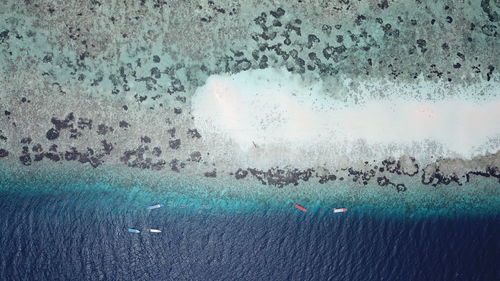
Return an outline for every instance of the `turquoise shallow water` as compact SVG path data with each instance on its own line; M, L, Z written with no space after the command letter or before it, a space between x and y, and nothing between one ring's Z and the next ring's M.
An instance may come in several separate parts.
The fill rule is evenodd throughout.
M333 208L348 207L351 212L368 212L375 215L399 217L456 216L497 215L500 208L500 200L496 180L489 178L476 180L465 186L451 185L440 187L421 186L416 182L408 184L408 191L398 192L393 188L369 185L361 186L347 182L337 182L329 184L302 184L298 186L281 188L253 184L252 182L217 179L208 179L194 175L190 176L152 171L138 171L130 168L104 167L83 169L77 166L35 171L12 170L2 164L1 175L4 189L37 194L47 192L92 192L96 189L99 193L120 196L123 205L116 208L132 209L157 203L165 204L166 208L195 214L204 213L249 213L259 210L274 212L296 212L292 205L297 203L307 207L310 213L328 213ZM106 196L98 199L106 200Z

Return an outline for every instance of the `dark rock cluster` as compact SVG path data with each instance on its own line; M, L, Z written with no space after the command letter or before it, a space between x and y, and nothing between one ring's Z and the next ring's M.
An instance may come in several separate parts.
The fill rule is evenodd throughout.
M148 145L141 145L135 149L125 151L120 159L121 162L130 167L145 169L160 170L164 168L166 164L166 161L162 159L156 159L159 155L159 148L154 147L151 151Z

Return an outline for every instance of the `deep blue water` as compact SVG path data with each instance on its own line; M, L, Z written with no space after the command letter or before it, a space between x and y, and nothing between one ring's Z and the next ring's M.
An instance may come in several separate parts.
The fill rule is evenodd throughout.
M139 191L116 191L109 187L64 189L3 186L0 191L0 280L302 280L500 280L499 215L492 214L472 217L458 216L403 216L394 217L363 211L356 211L333 215L327 211L300 212L288 207L281 209L260 209L250 212L236 213L205 209L174 208L170 207L148 211ZM143 230L149 227L163 229L162 233L127 233L128 226Z

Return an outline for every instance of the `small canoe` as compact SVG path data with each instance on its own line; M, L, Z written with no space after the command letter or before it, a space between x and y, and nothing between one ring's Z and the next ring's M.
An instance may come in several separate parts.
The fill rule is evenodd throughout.
M128 232L135 233L140 233L140 231L136 229L129 228L128 231Z
M155 229L150 229L150 232L155 233L161 233L161 230Z
M147 209L150 210L160 208L164 206L163 204L155 204L157 205L148 206Z
M333 211L335 213L339 213L348 211L347 210L347 208L334 208Z
M300 205L296 204L292 205L299 210L305 212L307 212L307 209Z

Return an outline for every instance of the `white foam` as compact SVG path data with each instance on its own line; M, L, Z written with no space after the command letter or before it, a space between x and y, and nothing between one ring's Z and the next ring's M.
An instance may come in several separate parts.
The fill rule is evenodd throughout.
M291 74L284 70L265 69L249 71L229 76L215 75L209 77L205 85L197 90L192 100L192 112L196 126L205 138L215 140L224 137L237 144L244 153L251 151L255 143L260 147L282 148L286 151L312 152L330 147L337 155L344 154L352 157L361 146L368 150L360 154L375 157L385 157L400 153L415 153L415 147L419 148L418 153L431 153L426 144L433 143L441 148L431 152L441 151L442 156L452 155L467 158L489 152L495 152L500 149L500 96L496 88L489 88L491 92L486 99L481 100L470 98L474 93L474 89L450 89L449 85L427 84L408 89L407 85L384 85L378 89L385 92L385 98L373 98L374 88L369 94L364 90L342 93L330 93L324 90L321 82L305 82L300 76ZM424 99L422 93L426 96L443 91L472 91L469 96L446 95L438 99ZM339 100L331 96L370 97L359 104ZM397 95L403 91L419 93L405 99Z

